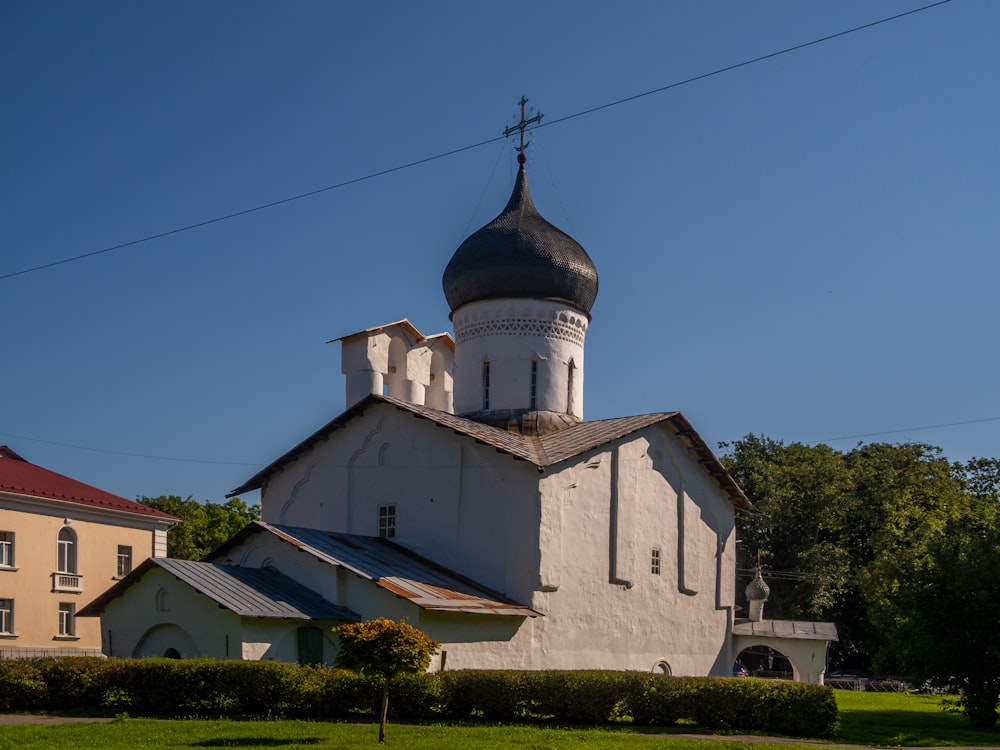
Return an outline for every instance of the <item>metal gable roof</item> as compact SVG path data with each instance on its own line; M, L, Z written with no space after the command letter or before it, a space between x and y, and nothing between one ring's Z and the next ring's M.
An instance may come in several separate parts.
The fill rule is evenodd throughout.
M835 623L786 620L764 620L760 621L740 620L733 625L731 632L735 635L740 635L796 639L838 641L838 634Z
M518 604L482 585L416 554L399 545L385 539L265 523L257 520L211 554L219 558L230 548L256 533L270 533L322 561L345 569L402 598L407 599L422 609L484 614L535 617L540 613Z
M0 491L25 496L66 502L146 517L175 524L179 519L166 513L127 499L30 463L6 446L0 446Z
M758 512L711 450L680 412L665 412L584 422L541 436L525 435L498 428L445 412L395 398L373 394L364 398L227 495L232 497L242 492L260 489L271 475L276 473L302 453L326 439L373 406L387 404L465 436L543 469L574 457L655 424L669 423L698 461L720 486L737 508L750 513Z
M331 603L315 592L283 574L272 570L165 558L150 558L125 578L80 611L79 616L97 616L114 599L120 596L154 567L161 568L224 608L245 617L314 620L359 621L361 616L344 607Z

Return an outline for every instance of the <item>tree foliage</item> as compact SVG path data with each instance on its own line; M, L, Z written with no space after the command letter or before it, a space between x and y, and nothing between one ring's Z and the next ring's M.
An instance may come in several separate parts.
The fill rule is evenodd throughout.
M771 590L768 611L773 618L827 620L837 623L840 640L831 647L832 664L870 669L876 665L899 674L907 667L885 643L895 597L907 574L906 565L923 556L954 519L965 515L976 497L968 491L970 468L949 463L936 447L920 444L893 445L878 443L858 446L844 453L825 445L786 444L752 435L722 446L728 451L722 460L763 516L738 517L739 567L746 576L759 559ZM986 494L990 485L990 462L983 462L977 473Z
M400 673L415 673L425 671L441 645L404 621L395 622L384 617L369 621L345 624L333 629L340 639L340 649L337 660L338 666L365 674L379 676L383 681L383 697L380 715L379 744L384 742L389 693L389 680Z
M1000 685L1000 628L996 627L995 603L1000 597L1000 460L976 458L963 465L949 462L936 447L920 444L866 444L843 453L824 445L786 444L752 435L724 446L723 463L763 515L738 517L738 567L747 576L759 559L771 589L769 617L830 620L837 624L840 640L831 649L831 663L955 684L962 688L961 706L969 722L979 726L994 726Z
M239 498L231 498L224 505L210 502L200 503L190 496L186 499L174 495L151 498L143 496L136 499L140 503L180 518L182 522L168 530L167 541L168 556L176 559L199 560L234 534L253 521L260 518L261 510L259 505L249 506Z
M899 566L906 569L896 593L875 616L887 633L887 650L898 662L906 664L915 678L942 685L958 683L962 691L960 704L971 725L992 728L997 722L997 698L1000 693L1000 631L997 627L996 604L1000 597L1000 518L996 502L982 499L970 514L953 517L929 543L922 555L911 555L899 562Z

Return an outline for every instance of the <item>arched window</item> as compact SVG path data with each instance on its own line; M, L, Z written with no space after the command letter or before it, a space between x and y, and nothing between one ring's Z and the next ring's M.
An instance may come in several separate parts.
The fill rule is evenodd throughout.
M57 572L62 573L75 574L78 572L77 567L77 539L76 534L73 529L67 526L63 526L59 531L57 543Z
M538 360L532 360L530 366L530 383L529 406L530 410L535 410L537 407L537 390L538 368Z
M567 405L566 414L574 414L574 387L575 373L576 367L575 362L572 358L568 364L567 391Z
M652 670L653 673L657 673L669 675L672 675L672 671L669 663L665 660L661 660L655 664Z
M155 611L164 612L170 611L168 591L161 586L157 591L155 595Z
M175 648L170 648L166 649L164 653L164 658L177 660L181 659L181 655L179 651Z

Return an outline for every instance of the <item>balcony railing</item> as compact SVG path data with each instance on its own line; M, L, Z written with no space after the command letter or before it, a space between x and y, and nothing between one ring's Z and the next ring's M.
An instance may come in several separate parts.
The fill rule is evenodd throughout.
M73 592L78 593L82 592L82 575L59 572L52 573L52 590L55 592Z

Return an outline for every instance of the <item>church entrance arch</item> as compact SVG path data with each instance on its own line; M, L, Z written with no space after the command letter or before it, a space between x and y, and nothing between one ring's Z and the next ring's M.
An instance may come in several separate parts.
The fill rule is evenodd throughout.
M774 679L798 680L798 672L791 660L787 655L767 645L752 645L741 650L735 660L733 671L734 676L747 676Z
M151 628L140 638L131 655L134 658L141 658L167 656L171 658L188 658L200 655L193 639L183 628L175 624L160 624Z

